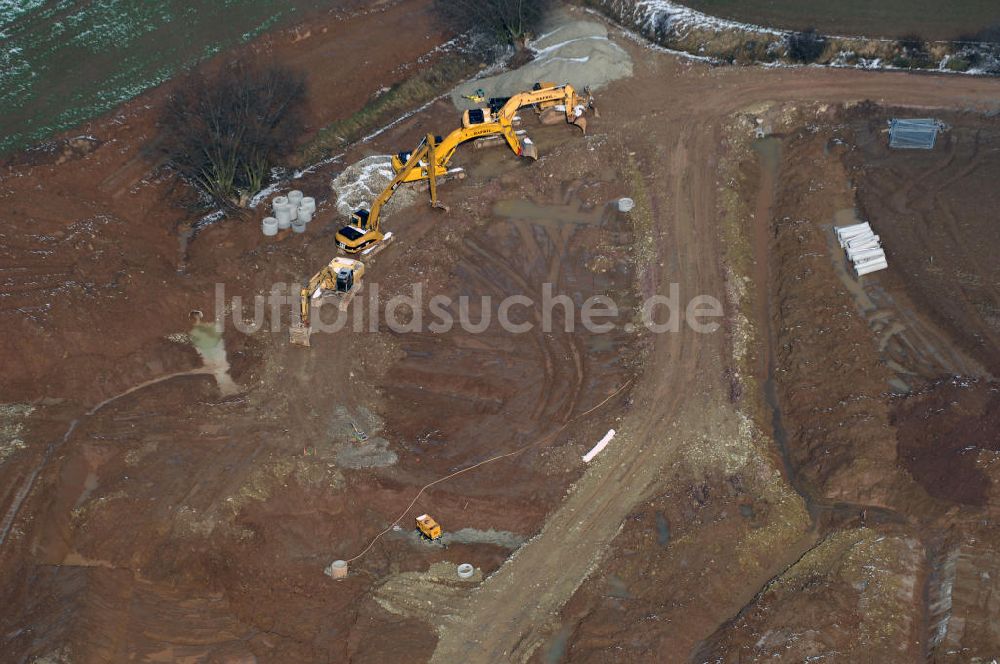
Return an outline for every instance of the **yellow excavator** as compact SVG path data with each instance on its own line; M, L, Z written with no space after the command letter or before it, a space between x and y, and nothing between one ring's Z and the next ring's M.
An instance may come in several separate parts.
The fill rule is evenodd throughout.
M346 311L357 290L365 271L364 264L360 261L337 256L331 262L314 275L300 291L300 321L292 325L290 332L290 344L310 347L312 301L323 297L334 296L339 300L338 307L341 311Z
M551 124L565 116L565 121L578 127L585 133L588 124L584 115L588 109L593 109L593 99L588 87L584 92L584 96L578 95L571 84L557 85L547 82L535 84L534 88L530 91L519 93L508 98L491 98L486 107L466 110L463 115L463 129L478 128L490 134L502 134L516 155L534 159L538 158L537 148L526 138L522 144L513 130L514 119L520 109L530 106L534 108L543 124Z
M348 225L340 229L335 236L338 247L345 252L352 254L362 252L367 256L382 249L391 238L391 234L383 234L380 227L380 217L382 208L402 183L422 179L412 175L430 163L436 163L437 141L435 136L428 134L416 149L409 153L405 162L390 182L374 201L369 209L359 209L354 212ZM430 182L431 203L433 207L447 209L437 201L437 169L429 169L427 177Z
M380 214L383 206L411 172L418 168L422 161L433 163L436 151L436 143L434 135L428 135L411 154L402 168L374 201L370 209L359 209L353 213L350 224L337 232L336 241L339 247L349 253L364 252L364 255L373 255L386 246L392 239L392 233L383 234L380 228ZM310 347L312 300L332 295L339 299L338 307L342 311L346 311L357 290L365 271L364 264L360 261L344 257L335 257L309 280L300 291L300 304L299 321L291 326L290 342L295 345ZM432 205L436 207L444 207L437 202L436 177L429 175Z
M522 142L515 129L515 119L518 110L526 106L534 106L543 124L553 124L565 117L566 121L579 127L585 132L587 124L584 113L593 107L593 100L588 88L584 97L579 96L571 85L559 85L547 83L536 83L532 91L524 92L509 98L491 98L488 107L468 110L463 115L463 126L453 131L446 138L437 138L436 158L421 162L418 168L410 169L403 182L412 182L429 179L432 162L435 176L441 178L449 175L448 165L458 146L463 143L478 138L505 140L515 154L533 159L538 159L537 149L528 137ZM392 164L396 174L403 170L412 153L403 152L393 156ZM482 98L486 94L477 89L477 96Z
M410 169L404 177L403 182L414 182L429 179L431 174L431 164L434 164L434 177L443 178L449 175L448 165L458 146L464 142L483 137L502 136L509 142L518 140L512 124L491 123L480 126L461 127L453 131L445 138L437 137L434 157L421 160L415 168ZM402 152L392 156L392 165L396 173L400 173L405 167L413 152Z

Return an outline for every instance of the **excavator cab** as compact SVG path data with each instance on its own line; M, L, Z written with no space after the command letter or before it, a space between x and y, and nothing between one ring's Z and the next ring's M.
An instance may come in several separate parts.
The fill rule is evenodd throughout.
M339 293L348 293L354 288L354 271L347 267L342 267L337 270L336 277L336 291Z
M463 127L468 128L478 125L489 123L494 121L492 112L487 108L476 108L467 110L463 114Z
M401 171L409 160L412 153L413 152L408 151L404 152L400 152L392 156L392 165L395 172L397 173Z
M367 229L357 226L353 224L340 229L336 234L336 242L339 248L345 252L351 254L359 253L374 243L381 241L384 236L382 232L376 229ZM357 212L354 218L353 216L352 221L357 218Z
M361 252L371 244L381 241L384 236L378 229L370 228L370 211L361 207L353 213L350 224L340 229L336 234L335 239L339 248L350 254Z
M366 209L362 208L354 212L351 218L351 225L355 226L361 229L367 229L370 216L370 211Z
M402 151L392 156L391 162L395 173L398 173L402 171L412 155L414 151ZM435 145L440 145L444 139L440 136L435 136ZM418 150L426 144L426 137L417 147ZM421 170L426 172L426 166L425 162L421 162Z

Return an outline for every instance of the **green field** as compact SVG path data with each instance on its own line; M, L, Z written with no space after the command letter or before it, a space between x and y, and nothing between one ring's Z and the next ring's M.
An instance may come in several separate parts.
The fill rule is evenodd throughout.
M844 36L899 37L916 34L930 40L945 40L977 32L989 26L1000 25L1000 0L836 0L821 2L802 0L681 0L682 4L711 15L761 25L798 30L814 27L825 33Z
M344 4L324 0L0 0L0 154L37 142L98 115L171 77L181 68L248 39L273 26L289 21L305 12Z

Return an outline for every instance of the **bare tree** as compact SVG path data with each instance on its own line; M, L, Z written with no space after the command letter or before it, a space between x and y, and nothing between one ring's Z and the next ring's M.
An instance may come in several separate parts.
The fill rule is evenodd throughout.
M303 74L278 65L238 62L209 75L194 73L180 82L164 106L160 123L162 134L161 148L171 166L184 178L218 204L227 207L241 206L264 185L270 169L275 161L292 153L304 124L305 79Z
M455 31L480 33L499 43L509 43L521 48L546 15L551 6L551 0L435 0L434 9Z

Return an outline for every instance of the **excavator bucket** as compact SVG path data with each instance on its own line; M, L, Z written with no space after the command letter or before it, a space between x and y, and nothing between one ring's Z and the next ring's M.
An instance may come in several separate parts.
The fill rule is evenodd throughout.
M310 347L311 345L310 341L311 329L308 327L300 323L295 323L290 327L289 340L291 344L306 347Z
M584 134L586 134L587 122L586 118L581 115L576 118L573 122L573 124L580 128Z
M521 156L534 160L538 160L539 157L537 148L533 142L529 138L525 138L522 143L522 147Z

